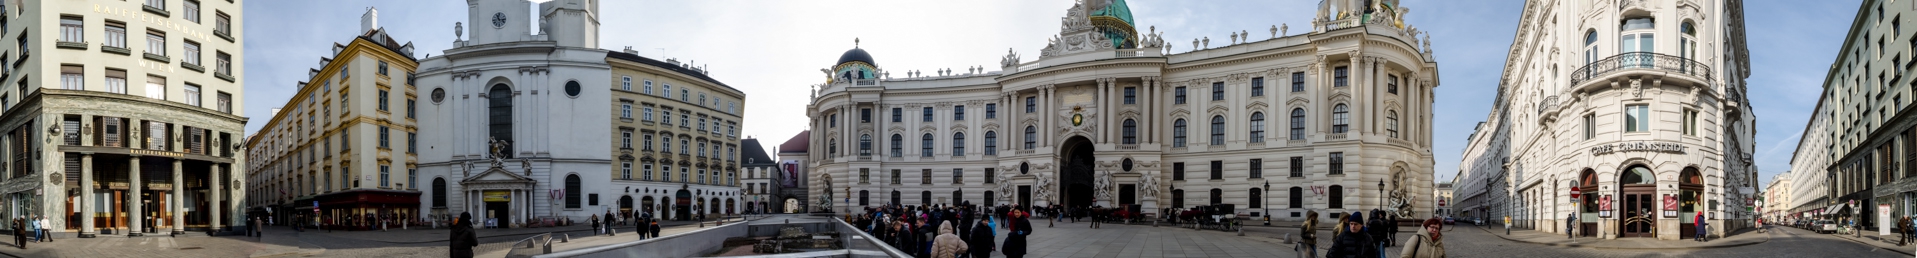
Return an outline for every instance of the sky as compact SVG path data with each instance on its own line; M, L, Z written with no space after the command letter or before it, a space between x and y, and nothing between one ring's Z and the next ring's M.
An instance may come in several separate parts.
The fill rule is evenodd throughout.
M781 1L709 0L703 1L623 0L600 2L601 48L618 50L629 47L650 58L689 61L708 66L710 76L747 93L743 133L770 148L804 130L808 88L825 80L819 69L828 67L858 39L882 69L892 71L952 69L980 66L993 70L1008 49L1034 59L1048 38L1056 34L1071 0L881 1L829 0ZM454 42L453 23L466 21L464 0L379 1L334 0L330 1L252 1L245 5L245 114L255 119L248 123L248 132L258 131L271 117L271 109L281 107L335 42L347 41L358 34L360 15L370 6L380 11L380 24L394 39L415 43L417 56L439 55ZM1840 0L1808 5L1792 1L1747 1L1745 14L1752 70L1749 94L1757 118L1757 148L1754 152L1762 183L1790 168L1788 163L1816 98L1821 90L1821 83L1860 1ZM1463 147L1474 126L1487 116L1524 2L1405 0L1407 23L1429 33L1441 80L1434 109L1434 176L1442 183L1455 176ZM1230 32L1247 31L1265 35L1271 26L1287 23L1295 35L1307 30L1318 1L1296 0L1188 1L1131 0L1127 2L1140 29L1162 31L1176 53L1190 51L1189 38L1214 37L1226 42Z

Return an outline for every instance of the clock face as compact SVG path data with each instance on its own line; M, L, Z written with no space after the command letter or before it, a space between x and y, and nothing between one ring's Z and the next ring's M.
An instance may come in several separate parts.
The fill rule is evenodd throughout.
M496 12L492 19L492 24L497 28L503 28L507 20L506 16L501 12Z

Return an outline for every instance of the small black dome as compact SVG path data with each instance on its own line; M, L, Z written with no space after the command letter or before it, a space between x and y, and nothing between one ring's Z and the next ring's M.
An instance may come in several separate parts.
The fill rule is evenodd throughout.
M865 51L859 48L854 48L854 49L846 51L840 58L836 64L843 64L854 61L860 61L871 65L876 66L876 63L870 55Z

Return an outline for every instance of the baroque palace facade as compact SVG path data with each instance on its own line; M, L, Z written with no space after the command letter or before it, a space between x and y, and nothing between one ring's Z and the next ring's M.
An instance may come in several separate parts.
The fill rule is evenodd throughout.
M1750 226L1757 176L1752 159L1754 118L1745 95L1750 68L1743 28L1741 1L1599 1L1527 1L1509 54L1493 110L1474 133L1461 162L1457 194L1462 200L1459 213L1497 221L1508 215L1518 227L1563 233L1567 215L1575 213L1581 226L1573 233L1608 238L1624 237L1689 238L1697 215L1703 213L1716 236Z
M1309 33L1290 35L1288 26L1272 26L1266 39L1252 39L1257 33L1233 33L1231 42L1209 47L1210 39L1194 39L1195 51L1174 54L1160 33L1139 31L1124 0L1083 1L1067 10L1059 33L1032 62L1008 52L996 73L981 67L963 71L917 72L884 71L865 49L849 50L827 72L828 83L817 85L806 114L811 118L806 148L781 147L781 157L802 150L812 211L842 212L877 205L986 204L1132 207L1146 213L1211 204L1232 204L1239 215L1272 213L1281 219L1301 219L1304 211L1343 212L1384 208L1407 217L1432 216L1431 102L1438 81L1437 64L1415 28L1404 25L1397 1L1381 1L1375 5L1337 4L1322 6Z
M17 41L0 49L0 77L8 87L0 87L0 132L4 132L5 180L0 182L6 217L43 216L51 219L50 232L59 237L127 236L179 234L189 231L217 231L243 227L241 209L247 188L240 172L247 159L241 154L246 118L241 111L243 68L242 4L231 1L8 1L0 6L0 36Z

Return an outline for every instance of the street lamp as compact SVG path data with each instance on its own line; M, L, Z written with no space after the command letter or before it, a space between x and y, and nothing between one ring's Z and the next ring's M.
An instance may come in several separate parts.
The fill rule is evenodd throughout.
M1384 187L1385 187L1384 183L1382 179L1380 179L1378 185L1378 190L1380 193L1380 201L1379 206L1380 204L1379 210L1383 210L1385 200L1384 191Z
M1268 179L1264 183L1264 188L1262 189L1264 192L1262 198L1263 199L1261 205L1265 207L1264 214L1264 226L1270 226L1270 218L1269 205L1270 207L1269 198L1269 190L1271 187Z

